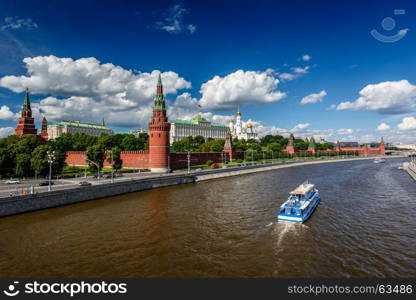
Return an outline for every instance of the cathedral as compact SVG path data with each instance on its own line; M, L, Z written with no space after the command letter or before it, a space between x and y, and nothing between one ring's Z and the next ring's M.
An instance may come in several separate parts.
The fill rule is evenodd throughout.
M259 139L257 134L251 122L248 122L244 127L241 117L241 113L239 107L236 114L235 123L232 121L230 121L229 126L230 132L233 139L236 138L240 140L245 139L243 140L255 139L255 140Z

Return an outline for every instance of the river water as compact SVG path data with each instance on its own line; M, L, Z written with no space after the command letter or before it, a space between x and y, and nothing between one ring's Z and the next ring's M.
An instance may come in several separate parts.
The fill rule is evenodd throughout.
M405 171L396 169L405 159L388 159L386 163L375 164L370 160L295 167L192 184L163 188L9 217L0 219L0 276L99 277L416 277L416 184ZM322 200L312 217L304 224L276 222L276 213L290 191L306 179L311 179L320 191Z

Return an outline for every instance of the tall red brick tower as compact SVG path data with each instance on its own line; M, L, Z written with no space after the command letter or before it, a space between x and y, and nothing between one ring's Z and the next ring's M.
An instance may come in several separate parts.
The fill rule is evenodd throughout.
M34 122L34 118L32 118L32 113L30 104L29 93L28 89L26 88L23 105L22 108L21 115L19 119L18 124L15 130L15 134L18 135L24 135L29 134L36 135L37 133Z
M314 154L316 153L316 143L314 137L312 137L309 139L308 150L308 151Z
M230 134L228 134L225 138L225 142L223 150L228 156L230 161L233 161L235 154L232 144L232 138Z
M156 95L154 101L153 111L151 121L148 126L149 132L149 167L152 172L167 172L169 168L168 164L169 162L169 148L170 144L169 142L170 124L167 117L163 92L163 87L160 72L159 74L156 91Z
M295 139L293 134L290 134L289 141L288 139L288 144L285 151L288 153L293 155L296 151L295 146Z
M381 140L379 148L379 154L384 155L385 155L385 145L383 137L381 137Z
M46 119L44 115L41 125L42 124L40 136L42 140L47 141L48 139L48 135L47 128L48 124Z

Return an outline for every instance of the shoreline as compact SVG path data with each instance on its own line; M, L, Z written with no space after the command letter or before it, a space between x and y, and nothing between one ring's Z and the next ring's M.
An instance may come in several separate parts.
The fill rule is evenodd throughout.
M271 165L257 165L219 169L189 173L170 174L150 176L143 178L129 178L112 183L108 182L104 182L85 187L75 186L77 187L56 190L45 192L0 198L0 217L9 216L34 211L100 199L125 194L163 187L181 184L192 183L234 176L243 175L276 170L286 168L320 164L374 159L376 157L360 157L356 158L346 158L323 160L299 161L294 161L275 163ZM384 157L387 158L402 158L405 156Z
M409 163L405 169L408 174L416 181L416 165L412 163Z
M251 169L237 170L226 173L207 174L201 175L197 175L196 182L209 180L214 179L218 179L226 177L242 175L250 174L254 173L271 171L281 169L293 167L297 167L310 165L331 163L351 161L366 160L371 160L377 157L360 157L358 158L347 158L324 160L316 160L295 162L275 164L272 166L268 166L260 165L263 167L256 169ZM394 158L405 158L405 156L392 156L388 157L384 156L383 158L393 159ZM415 171L415 177L416 175L416 169Z

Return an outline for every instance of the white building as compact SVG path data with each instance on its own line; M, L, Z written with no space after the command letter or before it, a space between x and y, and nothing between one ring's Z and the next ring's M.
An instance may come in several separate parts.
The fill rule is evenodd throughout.
M407 149L416 150L416 144L408 144L396 143L392 143L392 146L400 149Z
M235 123L232 121L230 121L229 126L230 131L233 138L249 140L250 139L258 139L258 136L251 122L248 122L244 127L241 117L241 113L239 109L238 110L236 114Z
M222 124L212 123L205 119L199 114L196 114L194 118L188 121L182 120L177 120L171 121L170 136L170 144L172 145L174 142L179 141L184 138L190 136L194 137L198 136L202 136L206 139L210 138L217 139L224 139L230 132L227 126Z
M102 125L96 124L82 123L78 121L62 121L48 126L47 130L48 132L48 139L54 139L65 133L75 134L76 133L84 133L88 135L95 136L99 137L102 134L107 134L111 135L114 133L110 128L106 127L103 120Z

